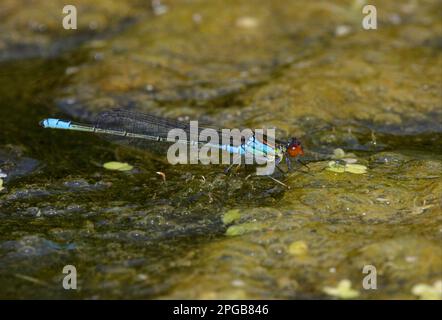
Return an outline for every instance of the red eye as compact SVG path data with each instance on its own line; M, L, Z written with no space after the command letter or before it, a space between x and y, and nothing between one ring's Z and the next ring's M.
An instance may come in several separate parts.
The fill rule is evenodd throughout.
M304 155L304 153L302 148L299 144L298 146L292 146L288 148L288 152L291 157L296 157L298 155Z
M287 150L288 154L292 157L295 157L299 155L303 156L304 154L302 147L298 139L293 139L291 143L288 146Z

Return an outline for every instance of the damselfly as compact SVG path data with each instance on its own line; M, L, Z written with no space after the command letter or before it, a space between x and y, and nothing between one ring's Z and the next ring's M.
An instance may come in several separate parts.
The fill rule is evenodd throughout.
M149 140L159 142L170 142L194 145L208 144L206 129L214 129L209 127L198 127L198 131L196 136L192 132L191 124L183 121L173 120L149 114L145 114L127 110L117 109L100 113L95 124L89 124L79 123L67 120L48 118L41 121L40 125L45 128L72 130L104 134L121 137L125 139ZM231 132L227 140L222 139L220 140L228 143L211 143L210 146L226 152L235 156L240 157L251 156L258 157L275 162L275 166L281 171L284 171L278 166L284 158L290 171L291 167L291 159L299 160L299 156L304 155L301 143L297 138L293 137L287 142L275 139L268 139L267 135L258 136L253 130L249 136L241 136L241 140L237 143L232 139ZM183 130L186 134L186 138L180 139L170 139L169 132L174 129ZM220 137L224 138L226 134L225 130L216 129Z

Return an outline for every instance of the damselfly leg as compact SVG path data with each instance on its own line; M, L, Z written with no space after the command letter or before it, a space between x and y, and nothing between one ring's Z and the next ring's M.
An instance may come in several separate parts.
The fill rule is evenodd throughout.
M225 174L228 174L233 166L236 164L238 165L237 170L241 165L241 155L235 155L232 160L232 164L229 165L224 171Z
M297 157L296 161L305 167L309 170L310 170L309 166L300 159L298 158Z

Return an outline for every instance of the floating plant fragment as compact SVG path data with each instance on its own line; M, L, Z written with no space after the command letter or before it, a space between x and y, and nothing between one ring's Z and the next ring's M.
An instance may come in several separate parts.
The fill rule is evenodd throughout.
M343 163L339 161L330 161L326 169L330 171L338 173L342 173L347 172L357 174L363 174L367 172L367 167L363 165L351 163Z
M343 299L350 299L355 298L359 296L359 292L358 291L351 288L351 281L347 279L345 279L340 281L336 287L324 287L323 290L325 293L331 296Z
M416 285L412 287L412 293L417 296L422 300L442 300L442 280L441 280L434 282L433 286L421 283Z
M292 243L291 243L288 248L288 253L295 256L302 256L306 255L308 251L308 247L306 243L303 241L296 241Z
M357 159L351 159L356 157L355 154L351 153L346 153L343 149L339 148L335 148L333 152L332 159L342 159L347 162L355 161Z
M336 148L335 150L334 148L333 154L333 158L336 159L340 159L344 158L345 154L344 150L340 148Z
M226 231L226 235L229 236L234 236L241 235L252 232L260 231L263 229L263 225L260 223L255 222L251 222L249 223L245 223L237 225L233 225L229 227Z
M2 191L4 189L3 184L3 179L1 178L6 178L7 176L7 174L3 173L1 169L0 170L0 191Z
M162 177L163 182L166 182L166 174L162 172L157 172L155 173Z
M108 162L103 165L104 168L109 170L124 171L129 171L133 169L133 166L132 166L127 163L125 163L113 161L112 162Z
M241 217L240 211L237 209L231 209L224 213L222 220L225 225L227 225L237 220Z

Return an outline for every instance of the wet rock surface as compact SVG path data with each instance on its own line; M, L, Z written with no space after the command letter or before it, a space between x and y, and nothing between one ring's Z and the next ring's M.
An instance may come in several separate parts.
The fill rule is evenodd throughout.
M0 4L0 61L39 57L52 57L71 49L75 48L89 40L105 38L110 33L117 33L142 18L153 14L149 3L138 0L132 0L121 2L117 2L106 0L97 0L92 5L89 1L79 0L69 3L64 1L56 0L24 1L6 0ZM63 8L67 5L75 5L77 12L77 30L63 28L63 18L67 16L68 12L63 13Z

